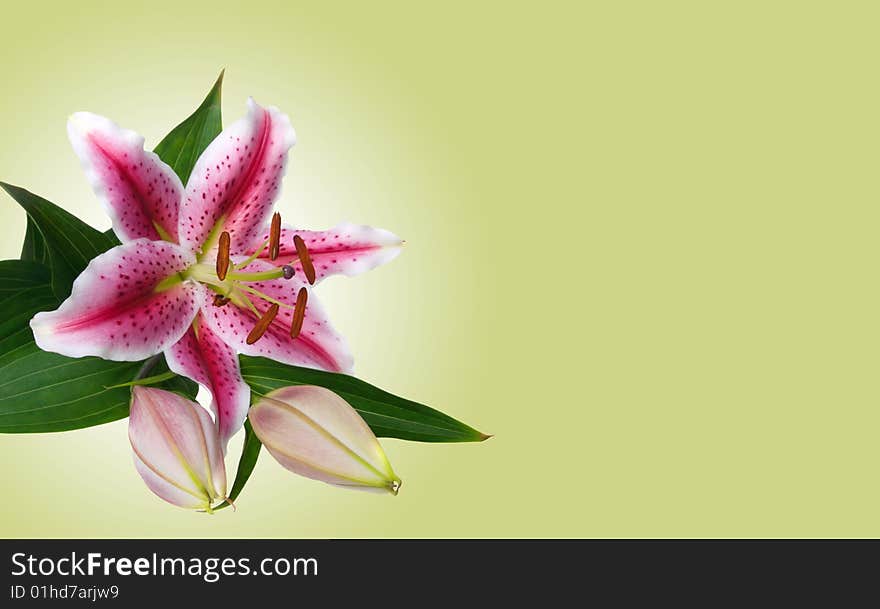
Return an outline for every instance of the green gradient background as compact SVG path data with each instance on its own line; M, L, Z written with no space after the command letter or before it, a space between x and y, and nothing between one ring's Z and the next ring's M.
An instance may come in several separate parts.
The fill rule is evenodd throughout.
M289 222L323 228L344 219L390 228L409 242L398 260L363 277L329 280L320 290L335 323L351 341L359 377L435 406L497 437L481 445L434 445L383 441L404 485L398 498L347 492L290 475L264 454L235 512L209 517L168 507L148 492L132 467L124 422L67 434L0 436L1 536L776 536L880 536L878 326L878 89L876 3L541 2L522 9L503 3L353 3L291 9L287 3L150 3L146 9L79 2L72 9L32 2L3 9L0 178L33 189L101 228L108 225L67 143L64 120L76 109L102 113L145 135L151 146L198 103L221 67L228 68L223 105L227 122L241 115L247 94L288 111L300 137L279 207ZM25 217L8 198L0 204L2 257L17 256ZM229 453L233 470L240 437Z

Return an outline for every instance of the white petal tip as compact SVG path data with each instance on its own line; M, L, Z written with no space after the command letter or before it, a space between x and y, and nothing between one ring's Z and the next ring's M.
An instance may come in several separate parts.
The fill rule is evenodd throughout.
M73 144L77 153L81 156L84 163L88 160L85 156L86 149L78 147L78 140L84 139L87 135L98 133L107 138L124 143L136 148L143 148L144 138L134 131L121 128L118 124L106 117L86 111L80 111L72 114L68 119L67 129L69 138Z
M31 319L29 324L36 341L41 348L40 341L43 337L51 336L54 332L54 327L52 323L45 319L47 313L38 313L35 317Z
M297 139L295 131L291 123L289 116L275 106L266 106L265 110L269 112L274 121L280 121L285 127L283 136L285 149L291 149L296 143ZM249 116L254 116L260 110L264 108L253 97L249 96L246 102Z
M73 113L69 116L67 125L69 134L83 136L90 132L101 128L105 129L109 126L114 124L108 119L99 115L83 111Z

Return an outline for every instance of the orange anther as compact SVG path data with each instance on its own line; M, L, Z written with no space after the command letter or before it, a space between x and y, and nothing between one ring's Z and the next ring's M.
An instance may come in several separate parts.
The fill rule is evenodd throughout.
M308 292L305 287L301 287L298 293L292 319L290 337L295 340L300 334L303 324L305 315L308 296Z
M249 346L255 343L265 334L278 312L279 308L279 304L272 304L263 315L246 338L246 342Z

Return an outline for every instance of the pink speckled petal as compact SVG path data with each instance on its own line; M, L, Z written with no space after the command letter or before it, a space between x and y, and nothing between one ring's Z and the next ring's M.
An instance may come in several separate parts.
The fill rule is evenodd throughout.
M68 134L74 150L80 159L92 186L112 220L114 231L122 242L144 237L154 240L166 239L177 243L178 213L183 187L177 175L152 152L143 150L144 138L133 131L125 130L108 119L91 113L80 112L71 116L68 125Z
M189 326L205 299L205 287L189 281L182 281L163 289L156 289L160 283L182 271L195 262L192 254L172 243L139 239L118 246L93 259L73 284L71 294L56 311L38 313L30 322L38 347L70 357L96 356L115 361L138 361L162 351L179 340Z
M310 291L302 330L298 338L290 339L290 329L292 318L292 308L282 307L264 336L252 345L246 345L246 337L259 319L253 312L244 307L235 306L235 300L224 307L205 307L204 314L207 325L235 350L246 355L266 357L284 363L346 373L352 368L352 357L345 341L332 327L314 293ZM272 298L293 305L300 287L310 288L301 278L295 277L289 280L281 279L246 284ZM273 269L272 265L262 261L254 261L243 272L258 272ZM269 308L269 304L258 297L248 296L262 314Z
M166 351L166 359L171 370L195 381L211 392L213 400L211 407L218 422L220 441L224 454L229 439L240 430L247 415L250 397L250 389L241 377L237 354L213 332L200 314L196 322L176 344Z
M259 258L278 266L290 263L297 256L293 240L294 235L299 235L306 244L316 272L316 282L331 275L340 274L351 276L365 272L392 260L400 253L403 242L398 236L386 230L360 225L342 223L335 227L324 231L300 230L288 227L282 228L279 255L274 261L270 261L267 247ZM269 237L268 230L264 230L252 247L255 252ZM297 275L302 276L302 267L297 260L292 264Z
M263 108L249 98L247 115L224 130L208 147L198 159L187 185L179 218L180 243L194 251L207 250L215 244L206 242L210 236L216 237L222 228L230 233L232 254L244 253L265 223L277 198L286 166L288 150L295 144L295 134L288 117L275 108Z
M174 393L150 387L134 386L132 393L129 424L129 437L134 454L136 467L150 489L162 498L176 505L191 508L201 507L206 508L226 495L226 472L216 427L210 416L201 406Z

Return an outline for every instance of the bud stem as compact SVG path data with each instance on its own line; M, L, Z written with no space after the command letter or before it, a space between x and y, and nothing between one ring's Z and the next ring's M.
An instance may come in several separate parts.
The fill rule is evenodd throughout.
M137 386L143 386L156 384L175 377L177 374L171 371L167 371L167 372L152 376L139 378L132 381L111 386L105 386L105 389L113 389L122 387Z

